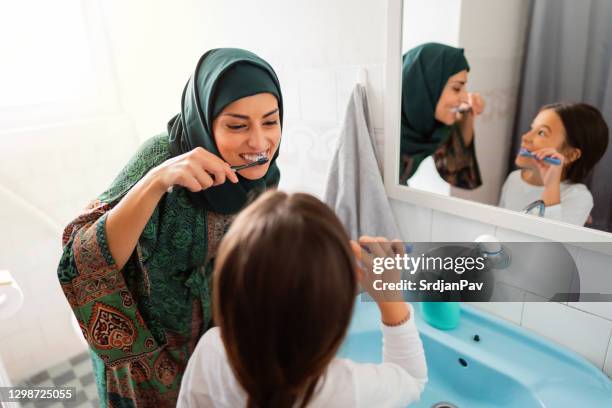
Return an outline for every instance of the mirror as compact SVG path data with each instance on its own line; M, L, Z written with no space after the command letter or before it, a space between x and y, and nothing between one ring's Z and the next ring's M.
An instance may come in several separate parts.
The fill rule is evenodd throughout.
M450 196L559 221L571 225L612 232L612 184L607 180L612 172L612 148L608 147L612 122L612 31L609 22L612 18L612 3L533 0L520 0L502 3L483 0L435 0L426 4L413 0L403 0L402 25L402 69L400 142L397 156L400 185L445 196Z

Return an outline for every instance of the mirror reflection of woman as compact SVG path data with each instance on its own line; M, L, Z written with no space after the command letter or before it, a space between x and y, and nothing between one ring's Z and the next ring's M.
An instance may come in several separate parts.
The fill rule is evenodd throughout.
M453 186L468 189L474 189L482 184L474 147L474 119L484 111L484 100L479 94L467 92L469 66L462 49L436 43L427 43L412 49L403 56L400 159L400 183L405 184L412 177L423 160L432 155L438 172L443 179Z
M250 52L238 49L214 49L202 56L184 90L180 113L171 119L165 132L146 141L119 174L110 187L89 205L64 231L62 256L58 270L59 281L90 348L101 406L141 407L175 407L183 372L198 340L212 324L210 279L218 245L237 213L262 192L278 184L280 173L275 163L281 138L283 107L279 81L269 64ZM252 163L264 157L267 163L234 172L231 167Z
M582 103L557 103L543 107L533 121L531 129L522 136L521 150L514 161L518 168L508 176L502 188L499 207L520 211L535 201L542 200L545 206L544 217L582 226L586 223L593 206L593 198L589 190L582 182L605 153L609 140L609 132L608 127L601 113L595 107Z

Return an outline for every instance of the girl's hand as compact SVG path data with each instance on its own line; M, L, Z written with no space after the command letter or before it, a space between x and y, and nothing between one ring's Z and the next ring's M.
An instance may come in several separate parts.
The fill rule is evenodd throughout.
M237 176L228 163L201 147L198 147L190 151L167 160L158 166L151 170L151 174L154 178L158 187L164 192L169 190L172 186L177 185L184 187L193 192L198 192L206 189L212 186L216 186L225 183L227 178L234 183L238 182Z
M385 269L383 273L375 273L374 268L375 258L394 258L399 254L402 258L405 252L403 244L398 240L389 241L387 238L379 237L361 236L358 241L360 242L351 241L351 246L355 255L358 265L356 273L361 286L377 303L398 301L402 300L402 296L401 291L383 290L379 290L375 289L375 281L380 280L377 285L379 287L384 283L393 283L400 282L401 278L401 271L395 268L389 269Z
M397 255L404 256L404 245L398 240L389 241L385 238L377 237L361 236L358 243L351 241L351 246L358 262L357 273L361 285L376 302L381 314L381 320L384 324L392 326L400 324L410 319L410 310L403 299L402 291L394 290L376 290L374 286L374 281L379 279L378 285L385 283L399 283L401 280L401 271L395 268L389 270L385 270L382 274L376 274L373 272L374 258L395 258Z
M538 160L534 159L537 168L543 183L544 187L558 186L560 183L566 158L555 149L553 148L543 148L533 152ZM559 165L553 165L542 160L546 157L549 157L561 160Z

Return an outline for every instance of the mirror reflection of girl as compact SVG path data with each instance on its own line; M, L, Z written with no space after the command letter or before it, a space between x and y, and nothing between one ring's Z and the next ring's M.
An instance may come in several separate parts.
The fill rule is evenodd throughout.
M474 148L474 119L484 111L484 100L479 94L467 92L469 66L462 49L436 43L426 43L410 50L403 56L400 158L400 183L404 184L416 171L423 160L432 155L438 172L443 179L453 186L468 189L476 188L482 184Z
M94 200L64 231L62 256L58 270L59 281L90 348L101 407L175 407L184 368L200 336L212 326L209 280L219 242L238 212L259 194L278 183L280 174L275 162L281 138L282 102L279 82L272 68L264 60L246 50L223 48L209 51L201 57L183 92L181 112L170 120L166 132L147 140L120 173L109 188ZM234 172L230 167L251 162L261 154L269 160L266 164Z
M362 269L357 267L356 258L370 266L373 259L361 248L366 246L372 255L387 257L403 251L402 244L379 238L362 237L359 244L351 242L343 226L331 209L314 197L306 194L287 195L281 192L267 192L239 215L222 242L213 277L213 302L216 327L206 332L199 342L185 371L177 407L186 407L403 407L418 399L427 380L427 370L423 348L412 316L413 308L403 301L387 301L368 284L363 284L376 301L381 314L383 363L377 364L361 364L335 356L347 332L356 298L358 282L367 279Z
M542 108L534 120L529 131L522 136L521 147L533 153L536 157L527 157L520 154L516 156L515 163L519 168L508 176L503 186L499 205L504 208L520 211L536 200L543 200L546 206L544 217L582 226L586 222L593 207L593 198L587 187L581 183L604 154L608 145L609 135L608 127L600 112L595 107L582 103L556 103ZM542 160L547 157L559 160L560 164L556 165Z

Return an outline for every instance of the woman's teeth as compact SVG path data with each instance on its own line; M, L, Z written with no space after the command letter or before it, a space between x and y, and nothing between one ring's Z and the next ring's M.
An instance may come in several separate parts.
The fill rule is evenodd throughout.
M255 162L261 159L262 158L267 158L267 151L262 152L245 154L240 154L240 157L247 161L248 162Z

